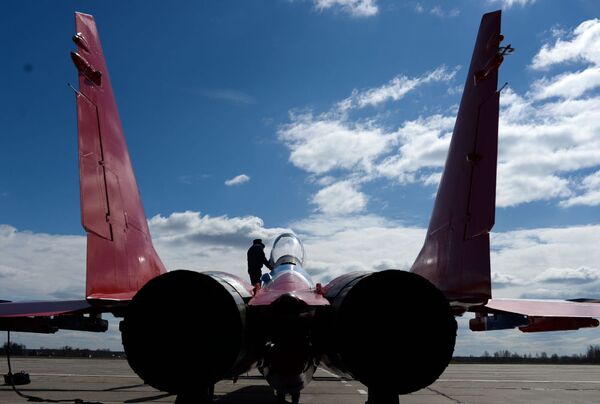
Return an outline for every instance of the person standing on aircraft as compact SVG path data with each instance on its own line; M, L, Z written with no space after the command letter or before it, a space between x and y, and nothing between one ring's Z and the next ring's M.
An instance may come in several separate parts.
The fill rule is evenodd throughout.
M254 287L255 292L260 289L261 283L262 267L264 264L267 268L272 269L265 255L264 251L265 245L263 244L261 239L255 239L252 246L248 250L247 255L248 267L248 271L250 278L251 282Z

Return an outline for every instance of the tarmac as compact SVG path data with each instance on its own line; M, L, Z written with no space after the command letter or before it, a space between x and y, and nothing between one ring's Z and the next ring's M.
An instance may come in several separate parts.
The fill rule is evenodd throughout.
M400 397L400 404L425 403L429 404L466 403L600 403L600 366L588 365L492 365L458 364L449 366L437 382L427 388L410 395ZM30 372L31 384L18 387L23 394L56 400L78 399L92 403L173 403L176 398L145 385L132 371L124 359L89 359L21 358L13 358L13 372L22 371ZM343 380L321 369L316 374L315 380L303 391L300 402L326 404L364 404L367 398L367 388L354 380ZM225 404L277 404L272 390L256 371L239 378L236 383L230 380L219 382L215 388L215 402ZM22 404L27 402L26 398L19 397L10 386L0 384L0 404ZM6 359L0 356L0 372L4 375L7 371Z

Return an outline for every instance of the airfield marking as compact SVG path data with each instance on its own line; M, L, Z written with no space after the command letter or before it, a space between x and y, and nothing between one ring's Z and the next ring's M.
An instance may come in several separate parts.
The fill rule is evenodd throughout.
M477 382L500 383L562 383L577 383L596 384L600 384L600 381L594 381L586 380L588 381L574 380L541 380L503 379L437 379L438 382Z
M334 374L334 373L322 368L318 368L327 374L331 375L339 380L342 384L343 385L347 387L353 387L353 385L348 383L349 382L345 380L341 380L341 377L338 375ZM361 395L366 395L369 393L365 390L363 389L357 389L357 392Z
M320 370L338 379L340 379L340 376L326 369L322 368L317 368Z
M72 374L50 373L28 373L32 376L39 376L62 377L80 377L103 378L140 378L135 375L121 375L107 374L103 375L97 374Z

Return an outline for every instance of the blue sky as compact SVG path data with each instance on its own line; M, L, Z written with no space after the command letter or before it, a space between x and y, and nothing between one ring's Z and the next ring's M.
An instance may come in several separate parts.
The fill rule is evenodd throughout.
M68 53L72 49L73 11L91 12L96 18L137 177L157 249L169 268L222 269L245 275L244 251L253 236L269 239L289 227L305 238L309 270L322 282L353 269L409 268L422 242L480 19L484 12L504 8L502 32L517 50L501 67L500 84L510 82L502 97L497 218L494 230L492 263L496 297L600 297L600 217L600 40L599 3L589 0L565 2L520 0L486 1L281 0L180 2L175 7L165 2L50 2L8 1L0 3L0 89L0 226L0 293L7 299L74 298L83 296L84 240L80 224L74 95L67 85L78 81ZM599 333L595 330L578 333L554 333L532 339L516 332L476 336L466 333L456 350L462 354L497 349L541 350L561 345L566 353L583 351L587 343L600 343ZM115 329L108 340L68 333L72 344L119 347ZM60 345L62 340L29 339L31 344ZM222 244L212 244L215 234Z

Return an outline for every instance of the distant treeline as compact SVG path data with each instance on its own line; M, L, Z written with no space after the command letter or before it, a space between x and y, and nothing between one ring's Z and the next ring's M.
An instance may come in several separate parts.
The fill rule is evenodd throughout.
M455 356L451 363L503 363L512 364L516 363L537 364L600 364L600 345L590 345L587 349L586 353L582 354L575 354L570 356L566 355L548 354L544 352L533 354L520 354L511 352L507 350L498 351L491 354L486 350L481 357L471 356L466 357L462 356Z
M524 354L514 353L507 350L497 351L491 354L486 350L482 356L454 356L451 363L501 363L512 364L516 363L535 364L600 364L600 345L590 345L584 354L565 355L549 354L545 352L530 354ZM95 349L97 350L75 348L68 346L56 349L48 348L28 349L25 345L11 342L10 347L10 356L51 357L84 358L113 358L120 359L126 357L124 351L112 351L108 349ZM5 343L0 349L0 356L5 356L9 344Z
M28 349L25 345L11 342L10 347L10 355L15 356L53 357L86 358L125 358L124 352L120 351L111 351L107 349L99 349L95 350L74 348L69 346L65 346L61 348L55 349L50 348ZM0 356L6 356L8 345L9 344L5 343L0 349Z

